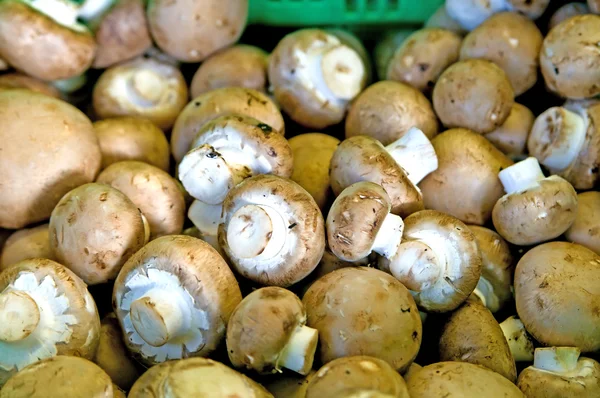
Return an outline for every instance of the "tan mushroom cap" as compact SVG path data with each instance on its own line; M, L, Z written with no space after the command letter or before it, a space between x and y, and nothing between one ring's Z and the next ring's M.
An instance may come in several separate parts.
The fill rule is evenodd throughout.
M0 173L3 182L0 186L0 195L2 202L0 209L0 227L14 229L21 228L29 224L47 219L61 197L75 187L93 180L99 170L101 158L99 146L90 120L78 109L60 100L26 90L0 91L0 150L3 154L0 158Z
M239 114L252 117L270 126L279 133L284 134L284 123L283 118L276 104L266 95L256 90L238 87L226 87L207 92L197 97L185 106L177 118L171 135L171 150L176 162L179 163L185 154L190 150L190 146L199 129L205 124L216 117L232 114Z
M56 206L50 218L50 245L58 260L73 271L89 285L104 283L116 278L120 270L129 257L141 248L145 242L145 228L141 212L125 194L116 189L104 184L90 183L81 186L67 193Z
M110 185L125 194L142 213L146 218L150 227L150 239L154 239L160 236L178 234L182 232L186 209L184 196L176 182L167 172L146 163L135 161L124 161L113 164L100 173L96 182Z
M594 67L600 60L600 54L596 50L597 44L600 40L600 16L587 14L575 16L564 21L552 29L544 39L540 55L540 65L547 87L552 91L563 97L576 99L593 97L600 94L600 70Z
M526 151L527 142L529 134L533 126L535 119L533 112L529 108L515 102L508 117L504 123L490 133L485 134L485 138L493 144L497 148L508 156L515 157L523 156Z
M306 398L306 391L310 380L317 372L313 370L306 376L289 373L283 373L274 378L270 378L266 379L264 385L269 392L276 398Z
M389 63L386 76L387 80L399 81L412 86L421 91L426 92L431 91L441 73L448 67L458 60L462 39L459 35L450 30L435 28L424 28L410 35L395 52Z
M268 81L267 77L268 55L265 51L257 47L248 45L238 44L220 51L211 56L203 62L194 75L190 87L190 94L192 99L197 97L211 90L224 87L243 87L257 90L262 92L266 92Z
M545 11L550 3L551 0L507 0L507 4L509 9L520 13L525 15L530 19L535 20L542 16Z
M320 357L324 364L338 358L357 355L369 355L386 361L395 369L401 372L406 370L418 353L422 337L422 324L416 304L409 291L397 280L390 275L376 269L367 267L349 267L334 271L315 281L304 295L303 300L308 316L308 326L319 329Z
M9 73L0 75L0 90L7 89L20 88L27 89L59 99L62 97L58 89L47 83L32 77L17 72L15 73Z
M385 394L390 397L405 398L409 397L405 381L386 361L371 356L349 356L336 359L322 366L309 381L306 393L306 398L336 397L355 397L350 393L354 390L371 390ZM359 398L363 395L355 395Z
M491 398L525 398L524 394L511 382L501 375L482 366L464 362L456 362L449 361L432 364L424 367L406 381L411 398L444 397L478 398L482 397Z
M600 14L600 1L596 0L587 0L587 4L591 12L595 14Z
M434 138L432 142L438 158L438 166L437 170L428 175L419 185L422 191L426 208L435 210L452 215L465 223L483 225L490 217L497 200L505 193L498 176L499 171L514 163L482 136L472 131L465 129L451 129Z
M102 16L101 20L95 30L95 36L98 47L92 68L106 68L135 57L142 55L152 44L146 18L145 3L143 0L124 0L115 2L115 3L106 14Z
M402 136L412 127L417 127L431 140L438 132L438 122L430 101L418 90L402 82L382 81L370 86L361 93L353 102L348 112L345 127L345 133L347 138L363 134L368 135L380 141L383 145L387 145L395 141Z
M548 30L550 30L559 24L568 19L574 16L579 15L589 14L590 10L587 4L576 2L571 2L562 6L557 10L553 13L548 23ZM591 0L594 2L596 0Z
M410 378L414 375L418 373L423 367L415 362L414 361L403 375L404 380L408 383Z
M102 170L119 161L132 160L142 161L157 167L165 171L169 171L170 146L163 131L150 121L142 118L126 117L119 117L96 121L93 125L99 142L102 155Z
M579 347L582 352L592 352L600 349L600 285L600 257L590 250L580 245L564 242L551 242L537 246L526 253L517 264L515 275L515 295L517 310L520 318L529 333L541 344L549 346L566 346Z
M0 252L0 271L5 269L9 266L23 260L35 258L42 258L55 260L54 254L50 248L49 235L49 224L44 224L32 228L19 230L10 235Z
M574 222L564 235L568 241L582 245L600 255L600 192L594 191L578 193L578 205L577 214Z
M470 59L455 63L444 71L437 81L433 91L433 105L436 113L444 125L449 128L458 127L466 128L483 134L491 132L503 124L508 117L514 103L514 93L507 76L502 69L489 61L478 59Z

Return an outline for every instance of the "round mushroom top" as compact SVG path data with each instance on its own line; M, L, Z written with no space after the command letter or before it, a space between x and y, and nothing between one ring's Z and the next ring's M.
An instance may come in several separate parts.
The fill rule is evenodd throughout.
M528 137L535 121L535 117L532 111L528 108L515 102L507 119L502 125L490 133L485 134L485 138L493 144L498 149L509 156L516 157L523 156L526 152L527 143Z
M218 362L205 358L189 358L184 360L166 362L152 367L141 376L136 382L129 393L128 398L188 398L194 396L204 396L214 398L240 397L247 398L274 398L271 394L259 384L240 373Z
M0 249L0 272L11 265L23 260L34 258L42 258L54 260L54 254L50 248L49 235L49 224L43 224L36 227L19 230L11 234L6 241L3 248Z
M574 16L578 15L589 14L590 10L587 4L583 3L575 2L571 2L562 6L557 10L554 13L551 17L548 23L548 30L550 30L559 24L568 19Z
M600 16L587 14L575 16L564 21L552 29L544 39L540 55L541 70L547 87L552 91L563 97L576 99L593 97L600 94L600 71L593 66L599 63L600 54L597 50L597 44L600 40Z
M266 95L256 90L239 87L226 87L209 91L193 99L180 113L173 128L171 139L171 150L177 163L181 161L184 155L190 150L190 146L198 131L209 121L220 116L235 114L245 115L256 119L271 127L277 132L284 135L284 123L283 118L276 104Z
M131 61L114 66L104 71L97 81L93 91L93 108L100 119L121 116L145 117L164 130L171 128L180 112L184 107L188 99L187 86L183 76L177 67L151 58L138 58Z
M308 326L319 330L320 354L322 362L326 363L338 358L357 355L366 355L378 358L387 362L395 369L401 372L407 369L418 353L422 337L422 324L415 302L410 293L399 281L387 273L368 267L347 267L328 273L313 283L303 297L303 302L308 315Z
M57 88L45 82L29 76L27 75L15 72L16 73L9 73L0 75L0 90L9 89L15 89L20 88L27 89L59 99L61 98L61 93Z
M77 186L93 181L100 167L101 154L91 122L81 111L63 101L27 90L0 90L0 153L0 173L2 180L0 187L0 195L2 202L0 209L0 227L10 229L18 229L35 222L47 219L62 196Z
M551 242L537 246L526 253L518 263L515 272L515 295L517 310L520 318L529 333L540 343L547 346L566 346L579 347L583 353L600 350L600 282L600 257L590 250L580 245L564 242Z
M600 192L594 191L578 193L578 205L577 214L574 222L564 235L568 241L582 245L600 255Z
M75 355L92 360L98 344L100 321L95 303L84 282L64 266L51 260L38 258L19 262L0 273L0 358L0 386L12 374L37 361L59 355Z

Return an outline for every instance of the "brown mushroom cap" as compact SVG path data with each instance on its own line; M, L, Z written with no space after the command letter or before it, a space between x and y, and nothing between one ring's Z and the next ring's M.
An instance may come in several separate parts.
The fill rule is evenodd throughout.
M600 255L600 192L594 191L578 193L578 205L577 214L574 222L564 235L568 241L582 245Z
M102 170L119 161L132 160L142 161L157 167L165 171L169 171L170 147L164 133L153 123L147 119L128 117L119 117L97 121L93 124L99 142L102 155Z
M248 45L238 44L218 52L211 56L203 62L194 75L190 87L190 94L192 99L197 97L206 92L215 89L225 87L243 87L257 90L262 92L266 92L268 82L267 77L268 55L263 49Z
M548 31L564 21L574 16L579 15L589 14L590 10L587 4L576 2L571 2L564 5L554 12L549 21L548 26ZM596 2L595 0L591 0L592 2Z
M381 81L370 86L361 93L353 102L349 110L345 126L345 133L347 138L365 134L379 140L383 145L387 145L395 141L402 136L412 127L418 127L430 140L438 133L438 121L430 102L420 91L404 83L388 81Z
M210 91L201 95L190 102L180 113L173 128L171 139L171 150L176 162L179 163L185 154L190 150L190 146L199 129L205 124L216 117L232 114L239 114L252 117L266 124L283 135L284 131L284 123L283 118L276 104L266 95L256 90L238 87L227 87Z
M494 146L507 155L513 157L523 156L526 151L527 139L535 121L535 117L532 111L528 108L515 102L508 117L504 123L490 133L485 134L485 138L491 142Z
M518 263L515 272L515 295L517 311L528 332L541 344L549 346L566 346L579 347L582 352L596 351L600 349L600 282L600 257L590 250L580 245L563 242L551 242L537 246L526 253Z
M102 283L115 279L121 268L130 256L141 248L145 242L145 231L142 215L134 203L123 193L107 185L95 183L89 183L81 186L67 193L56 206L50 218L50 245L57 259L90 285Z
M19 230L13 233L6 241L0 253L0 271L5 269L9 266L23 260L34 258L44 258L54 260L54 254L50 248L49 235L49 224L45 224L32 228Z
M248 0L154 0L148 6L148 20L152 36L157 45L165 52L183 62L198 62L202 61L215 52L238 41L245 27L248 14Z
M414 375L420 371L423 367L415 362L413 362L409 367L405 373L403 375L404 380L408 383L409 379Z
M587 123L586 137L581 150L570 167L559 174L573 184L574 188L583 190L592 189L600 180L600 170L598 166L600 162L600 104L593 104L587 108L585 115L585 119Z
M490 218L495 203L504 193L503 187L498 177L498 172L514 163L482 136L466 129L450 129L431 140L438 158L438 166L437 170L428 175L419 185L423 193L425 207L443 212L454 216L466 223L482 225Z
M407 369L419 351L422 335L422 324L416 304L409 291L397 280L390 275L376 269L365 267L350 267L337 270L326 275L314 282L305 294L303 300L308 316L308 325L319 330L320 354L323 364L341 357L360 355L369 355L386 361L395 369L401 372Z
M372 390L385 394L389 394L390 397L405 398L409 397L406 384L401 376L385 361L375 357L363 356L349 356L335 359L321 367L309 381L306 393L306 398L336 397L355 397L349 393L353 390Z
M491 62L479 59L472 59L458 62L446 69L439 78L433 90L433 105L436 113L444 125L449 128L458 127L466 128L483 134L491 132L503 124L508 117L514 103L514 93L507 76L502 69Z
M58 89L47 83L32 77L19 73L9 73L0 75L0 90L18 88L28 89L36 92L60 99L61 95Z
M424 28L410 35L395 52L389 63L386 76L388 80L400 81L424 92L430 92L441 73L452 64L458 60L462 38L452 31L438 28Z
M113 164L100 173L96 182L110 185L125 194L142 213L146 218L150 227L150 239L154 239L160 236L178 234L182 232L186 208L183 194L176 182L167 172L146 163L135 161L124 161Z
M578 99L592 97L600 94L600 70L594 67L600 60L600 53L595 51L596 45L600 40L600 16L587 14L576 16L564 21L552 29L544 39L540 55L540 65L547 87L552 91L563 97Z
M542 16L546 9L550 3L550 0L507 0L507 5L510 10L518 12L526 16L530 19L535 20Z
M0 195L2 202L0 209L0 227L16 229L38 221L46 220L61 197L75 187L93 180L99 170L101 158L99 146L91 123L85 115L74 107L60 100L26 90L0 91L0 133L0 173L2 180L0 187Z

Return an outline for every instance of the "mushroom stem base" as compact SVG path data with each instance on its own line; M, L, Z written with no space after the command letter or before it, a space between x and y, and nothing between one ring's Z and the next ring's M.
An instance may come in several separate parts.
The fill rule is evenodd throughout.
M534 368L556 373L564 373L576 370L580 352L579 348L573 347L552 347L548 348L536 348L534 356Z
M390 213L385 218L379 230L376 235L372 250L373 251L389 259L394 256L398 249L403 235L404 223L401 217Z
M536 158L530 157L509 167L499 172L498 176L507 194L510 194L523 191L535 185L539 181L543 180L545 177Z
M394 159L405 171L411 182L416 185L429 174L438 168L438 159L436 153L432 144L425 134L418 128L412 126L404 135L394 142L385 147L386 149Z
M296 330L281 353L278 361L278 365L306 376L312 368L315 353L318 341L318 330L306 326L302 326Z
M18 291L11 291L0 294L0 341L13 342L22 340L29 336L36 328L40 321L40 311L35 301L26 293Z
M515 361L520 362L531 362L534 358L534 349L532 340L530 339L522 322L518 319L514 317L510 317L502 322L500 326L507 341L512 355Z

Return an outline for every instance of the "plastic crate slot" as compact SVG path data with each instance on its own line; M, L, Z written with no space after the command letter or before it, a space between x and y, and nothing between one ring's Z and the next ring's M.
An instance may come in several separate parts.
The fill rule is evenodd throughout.
M377 0L366 0L366 10L369 11L377 11L379 1Z
M399 8L399 0L387 0L387 9L391 11L398 10Z
M346 4L346 11L353 12L357 11L358 7L358 0L345 0Z

